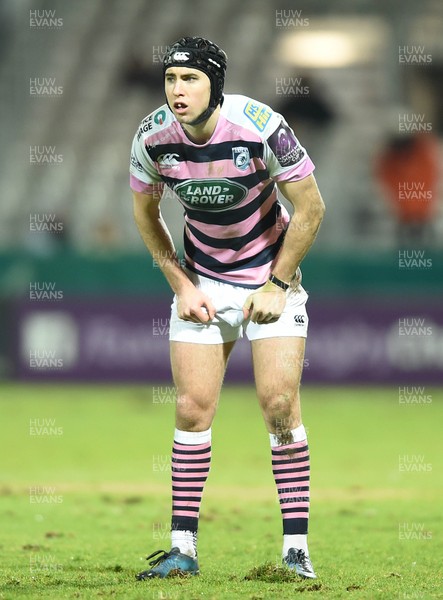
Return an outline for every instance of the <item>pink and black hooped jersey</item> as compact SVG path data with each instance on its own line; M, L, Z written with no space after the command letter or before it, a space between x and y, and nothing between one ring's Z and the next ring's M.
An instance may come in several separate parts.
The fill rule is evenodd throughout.
M190 140L166 104L152 113L143 120L134 138L131 152L130 183L132 189L137 192L152 193L165 185L172 189L185 210L184 248L187 267L198 274L220 281L243 287L256 288L266 282L273 262L281 246L289 219L286 209L278 200L275 182L300 180L313 173L314 165L283 117L268 106L241 95L225 95L217 125L208 143L197 145Z

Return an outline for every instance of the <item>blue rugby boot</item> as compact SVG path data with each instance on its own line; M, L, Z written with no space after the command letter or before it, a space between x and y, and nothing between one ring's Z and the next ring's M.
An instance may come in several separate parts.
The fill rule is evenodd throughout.
M315 573L309 556L305 554L304 550L293 548L289 548L287 556L283 559L283 563L287 565L291 570L295 570L297 574L304 578L314 579L317 577Z
M149 565L153 567L136 575L136 580L144 580L157 577L164 578L168 576L177 576L189 574L194 575L199 575L199 567L197 559L181 553L178 547L174 547L168 552L161 550L155 552L148 556L146 560L150 561Z

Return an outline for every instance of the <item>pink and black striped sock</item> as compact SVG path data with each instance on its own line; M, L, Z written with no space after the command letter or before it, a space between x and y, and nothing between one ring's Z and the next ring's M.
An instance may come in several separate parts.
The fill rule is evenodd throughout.
M172 455L172 511L171 534L171 547L179 547L181 553L195 557L197 553L197 537L199 513L204 486L210 470L211 450L211 429L201 432L187 432L176 429L175 431Z
M306 433L303 424L291 431L293 442L285 445L279 445L277 436L270 433L273 473L277 488L283 522L283 556L286 556L288 550L292 547L304 550L308 554L307 540L310 498L310 465L309 452Z

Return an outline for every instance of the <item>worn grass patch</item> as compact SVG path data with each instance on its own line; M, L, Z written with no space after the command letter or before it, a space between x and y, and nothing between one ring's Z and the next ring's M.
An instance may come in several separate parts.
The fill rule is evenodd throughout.
M213 462L202 505L199 539L200 576L136 582L135 575L148 567L145 557L158 549L169 550L170 498L170 472L168 464L173 428L173 406L152 403L152 387L50 386L0 386L0 436L3 482L0 491L1 551L0 600L34 599L43 600L99 599L134 600L286 600L306 592L311 598L363 600L411 600L443 598L442 539L443 455L441 451L441 424L443 420L443 395L440 390L426 389L433 401L425 405L399 405L398 391L384 388L305 388L303 392L304 420L308 429L312 462L312 494L309 549L318 580L303 580L281 565L281 518L271 470L269 442L252 388L224 389L213 431ZM57 435L30 435L30 420L52 421ZM427 468L405 469L411 464Z

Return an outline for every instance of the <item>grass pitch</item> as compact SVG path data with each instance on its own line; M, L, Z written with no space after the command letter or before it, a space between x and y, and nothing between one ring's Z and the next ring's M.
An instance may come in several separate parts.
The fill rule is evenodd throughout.
M0 386L1 490L1 560L0 598L83 599L100 598L154 600L234 599L267 600L294 598L305 592L309 598L394 599L443 598L442 536L443 456L441 449L441 425L443 421L443 391L427 388L424 402L403 403L396 388L303 388L303 413L311 450L312 494L310 529L310 553L319 579L303 582L280 567L281 520L270 462L269 442L252 388L224 388L213 432L213 462L202 505L199 543L200 577L136 582L134 575L147 566L144 556L160 548L169 549L168 536L170 516L169 459L173 430L172 390L154 387L36 386Z

